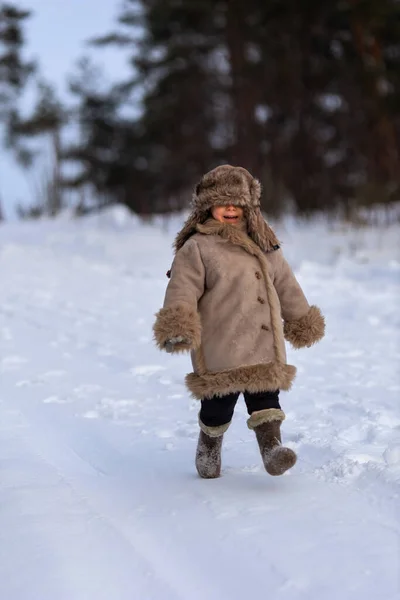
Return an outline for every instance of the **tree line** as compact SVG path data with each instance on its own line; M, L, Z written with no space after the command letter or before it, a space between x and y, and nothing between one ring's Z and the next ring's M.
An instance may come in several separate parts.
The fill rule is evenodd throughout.
M275 216L289 209L304 215L319 211L348 214L359 207L381 204L388 207L400 198L400 2L393 0L264 0L125 0L113 29L91 41L94 47L115 46L129 59L130 76L104 89L96 66L82 59L68 85L75 99L73 106L63 106L49 83L40 81L40 67L22 61L23 31L29 26L29 12L12 5L0 4L0 116L5 126L7 145L27 170L36 162L31 140L45 136L51 152L51 168L28 208L20 207L21 216L56 213L72 201L78 214L120 202L139 215L172 212L187 207L194 184L205 171L225 162L246 166L262 183L264 208ZM22 118L15 102L30 77L38 77L38 101L30 116ZM64 131L73 128L73 140L65 141Z

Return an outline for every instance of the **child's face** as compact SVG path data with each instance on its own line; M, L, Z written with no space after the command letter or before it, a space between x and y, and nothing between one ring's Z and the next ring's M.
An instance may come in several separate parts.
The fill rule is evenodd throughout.
M220 222L225 222L229 223L233 225L237 224L243 220L243 208L238 206L232 205L216 205L211 208L212 217L216 220Z

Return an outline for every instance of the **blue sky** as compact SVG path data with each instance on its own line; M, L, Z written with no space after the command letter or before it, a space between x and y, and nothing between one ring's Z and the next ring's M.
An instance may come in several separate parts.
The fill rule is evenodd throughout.
M26 56L37 60L45 78L55 85L60 96L64 99L68 97L67 76L73 72L76 61L83 55L93 55L97 64L104 66L106 75L119 78L127 72L124 51L91 49L84 45L88 38L110 32L113 28L123 0L21 0L17 3L24 8L31 9L33 14L26 25L27 48ZM17 167L9 154L0 147L0 195L7 218L13 217L15 204L28 200L28 183L27 174ZM28 98L24 102L28 104Z

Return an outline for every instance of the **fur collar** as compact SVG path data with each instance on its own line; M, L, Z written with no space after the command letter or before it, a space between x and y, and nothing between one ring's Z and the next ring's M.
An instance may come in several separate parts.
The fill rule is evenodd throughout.
M244 216L247 226L247 234L262 252L270 252L276 250L279 246L279 242L273 230L264 219L259 208L244 207ZM211 226L216 228L208 233L217 235L221 235L218 224L214 225L215 220L210 217L210 210L203 211L199 209L195 208L189 216L180 232L177 234L174 245L176 253L192 235L198 231L197 227L211 220L212 224ZM222 227L234 227L232 225L221 223ZM238 230L234 229L233 236Z
M196 225L196 229L199 233L207 235L219 235L221 238L241 247L247 252L252 255L259 257L260 253L260 248L249 236L245 227L239 228L228 223L222 223L210 217L204 224L200 223ZM278 249L279 245L275 245L272 249Z

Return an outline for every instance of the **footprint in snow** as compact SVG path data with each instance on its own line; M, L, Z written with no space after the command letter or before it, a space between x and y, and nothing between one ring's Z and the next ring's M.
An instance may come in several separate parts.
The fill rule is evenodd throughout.
M166 367L158 365L142 365L140 366L134 367L130 369L130 372L133 376L138 377L148 377L162 371L166 371Z
M24 357L16 355L11 355L1 359L0 364L0 370L4 372L18 370L29 361Z
M65 376L68 372L61 370L52 370L38 375L30 380L21 380L16 383L16 387L26 387L44 384L52 380Z

